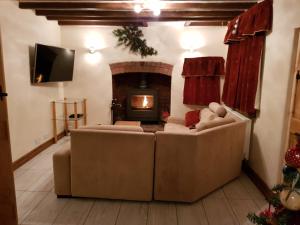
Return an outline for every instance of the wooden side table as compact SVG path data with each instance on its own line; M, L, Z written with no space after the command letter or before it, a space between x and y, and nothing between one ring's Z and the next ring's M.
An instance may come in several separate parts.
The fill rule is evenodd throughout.
M60 120L64 122L64 130L66 135L69 131L69 126L70 122L74 122L74 128L77 129L78 127L78 122L83 119L83 124L86 125L87 123L87 114L86 103L86 99L82 98L83 99L73 99L65 98L62 100L58 100L52 101L52 105L53 123L53 132L55 143L56 143L58 139L57 134L57 126L56 122ZM63 116L58 118L57 113L56 104L62 104L63 106ZM71 108L73 108L73 111L71 115L69 111L68 113L68 105L71 105ZM78 106L81 105L81 113L78 113Z

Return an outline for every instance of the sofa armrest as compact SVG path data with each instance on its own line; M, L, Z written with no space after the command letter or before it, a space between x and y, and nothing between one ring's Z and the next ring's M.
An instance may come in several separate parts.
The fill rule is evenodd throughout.
M170 116L169 118L168 116L167 123L174 123L178 124L185 125L185 119L173 116Z
M71 156L70 152L71 152L69 148L64 148L56 152L53 156L53 167L54 179L55 193L59 196L66 196L71 195L71 177L70 166Z

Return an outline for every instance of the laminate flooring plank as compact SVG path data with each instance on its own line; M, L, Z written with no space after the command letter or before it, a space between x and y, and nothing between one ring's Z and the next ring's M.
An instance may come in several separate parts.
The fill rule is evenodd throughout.
M219 189L218 189L214 191L207 195L208 196L211 198L219 198L224 199L226 198L224 192L222 188L221 188Z
M248 213L252 212L255 213L258 211L258 207L257 206L254 202L253 200L244 200L230 199L229 202L239 222L239 224L244 225L253 225L247 218Z
M94 204L85 223L85 225L115 225L119 212L121 204L121 201L113 200L112 201L106 200L96 200Z
M15 191L16 193L16 199L18 199L22 196L25 191Z
M251 197L252 199L265 200L265 198L264 196L252 182L248 176L244 174L242 174L238 179L243 186L247 191Z
M70 138L68 137L64 137L55 144L54 144L42 152L41 154L48 155L52 156L55 152L60 150L63 147L70 147Z
M67 203L63 209L57 217L54 222L53 225L80 225L84 224L86 220L92 206L93 205L93 201L89 199L68 199Z
M53 164L49 164L49 163L52 159L52 157L53 153L59 150L63 144L67 144L69 147L70 145L71 144L67 142L70 142L68 141L65 143L64 137L63 139L59 141L61 143L57 143L52 145L48 148L43 151L34 157L34 158L27 162L18 169L27 169L25 170L32 169L47 169ZM46 161L46 165L45 163Z
M40 152L39 154L35 156L35 157L24 164L18 169L24 170L28 170L32 169L34 165L38 163L42 158L43 157Z
M18 169L14 171L14 179L16 179L24 174L27 170L26 169L22 169L18 168Z
M54 193L49 192L45 198L35 207L25 219L22 223L22 225L52 225L54 221L56 218L66 205L68 199L58 198L57 197Z
M180 203L176 204L177 211L178 225L208 225L208 221L205 214L202 201L200 199L200 201L190 204L186 204Z
M252 200L254 201L256 205L261 211L268 208L269 207L269 203L266 201L268 200L262 199L263 200L257 199Z
M209 223L209 225L237 225L238 223L236 218L235 218L232 210L226 199L214 198L210 198L209 196L204 199L203 200L203 204L205 212L206 215Z
M178 224L177 217L176 207L175 204L171 203L153 202L151 204L150 202L148 217L147 225L174 225Z
M121 205L120 211L117 220L116 225L146 225L147 221L148 205L148 203L140 202L126 202L128 201L124 202Z
M44 171L40 170L27 170L23 175L16 178L15 181L15 189L21 191L27 191L30 187L30 186L38 181L44 173Z
M223 192L224 190L225 196L229 199L251 199L251 197L246 189L241 183L238 179L235 179L223 187Z
M53 176L53 172L51 171L45 171L39 179L34 183L27 188L28 191L44 191L48 192L51 191L54 185Z
M41 156L39 160L40 161L38 161L33 165L32 165L31 169L36 169L43 170L52 171L53 166L53 162L52 157L53 154L46 154L42 156Z
M48 192L24 192L17 200L17 209L19 221L19 223L22 223L26 216L29 215L32 210L46 197L47 193Z

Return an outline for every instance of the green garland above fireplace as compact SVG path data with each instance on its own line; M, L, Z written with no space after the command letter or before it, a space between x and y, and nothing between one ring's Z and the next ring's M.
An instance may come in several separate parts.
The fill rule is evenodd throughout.
M144 37L142 30L141 30L136 26L124 26L121 28L117 29L113 31L113 33L118 39L118 46L125 46L125 48L129 48L129 51L135 54L139 54L142 58L147 56L156 55L158 54L157 50L156 50L152 47L147 46L147 44L146 39L142 39L143 35Z

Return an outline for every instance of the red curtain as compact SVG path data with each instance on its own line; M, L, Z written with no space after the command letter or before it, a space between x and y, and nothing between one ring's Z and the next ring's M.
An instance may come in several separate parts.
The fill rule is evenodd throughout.
M200 105L207 105L211 102L220 102L220 75L224 75L224 59L221 57L199 57L197 58L186 58L184 62L183 70L182 74L185 78L183 104Z
M227 57L226 69L224 86L223 90L222 101L227 105L249 115L255 115L256 112L255 107L255 101L258 81L261 59L264 46L266 33L271 30L272 24L272 0L265 0L265 1L256 5L229 23L227 33L225 37L225 43L229 45Z

